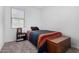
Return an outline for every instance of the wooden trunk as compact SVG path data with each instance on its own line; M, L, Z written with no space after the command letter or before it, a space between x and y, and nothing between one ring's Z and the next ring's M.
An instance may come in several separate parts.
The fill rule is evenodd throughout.
M49 38L48 37L47 43L47 47L48 53L62 53L67 51L71 46L71 41L69 37L64 36L56 38L55 39Z

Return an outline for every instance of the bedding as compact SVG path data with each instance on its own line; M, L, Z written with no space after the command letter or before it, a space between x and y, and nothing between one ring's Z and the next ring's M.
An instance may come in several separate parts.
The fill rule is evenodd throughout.
M29 31L27 32L28 36L28 40L36 46L38 50L38 52L46 52L47 50L46 51L47 47L46 42L46 38L50 37L54 37L53 38L63 35L59 32L46 30L37 30L35 31Z

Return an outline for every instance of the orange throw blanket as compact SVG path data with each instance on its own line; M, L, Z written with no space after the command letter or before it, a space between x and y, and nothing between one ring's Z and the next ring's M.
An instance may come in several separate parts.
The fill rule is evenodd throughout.
M50 32L52 33L41 34L38 38L38 48L42 47L44 43L45 43L47 39L46 38L52 37L53 40L54 38L62 36L62 33L60 32Z

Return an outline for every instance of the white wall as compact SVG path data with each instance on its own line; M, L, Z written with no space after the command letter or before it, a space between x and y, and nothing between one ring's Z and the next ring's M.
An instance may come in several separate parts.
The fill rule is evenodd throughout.
M40 10L36 8L32 7L17 7L19 6L13 7L11 7L7 6L9 7L5 7L5 42L8 42L16 40L16 29L12 29L11 26L11 8L15 8L25 10L25 28L22 30L25 31L29 30L30 26L36 26L41 27L40 20Z
M0 6L0 51L4 43L4 37L3 39L4 34L3 29L4 31L3 27L4 25L3 20L4 22L3 15L3 7Z
M72 44L72 46L78 48L79 48L79 7L58 7L52 6L54 7L46 7L42 10L41 11L41 17L43 18L41 18L44 22L43 30L44 29L56 31L59 31L63 33L63 34L71 37L72 39L71 38Z
M40 14L40 10L32 7L26 7L26 10L25 15L26 13L25 20L26 18L25 22L25 26L26 30L29 30L31 26L38 26L40 29L42 25L41 23Z

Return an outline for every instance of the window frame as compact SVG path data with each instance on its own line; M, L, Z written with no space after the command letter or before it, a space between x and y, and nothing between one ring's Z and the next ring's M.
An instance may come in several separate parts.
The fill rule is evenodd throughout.
M17 29L15 28L13 28L12 22L13 20L12 19L15 19L24 20L23 25L23 27L17 27L17 28L21 28L25 27L25 10L17 8L11 8L11 14L10 12L11 16L10 15L11 18L10 17L11 21L10 24L11 22L11 28L13 29ZM12 9L17 9L15 10L23 11L24 15L24 19L19 18L15 17L13 18L12 15Z

